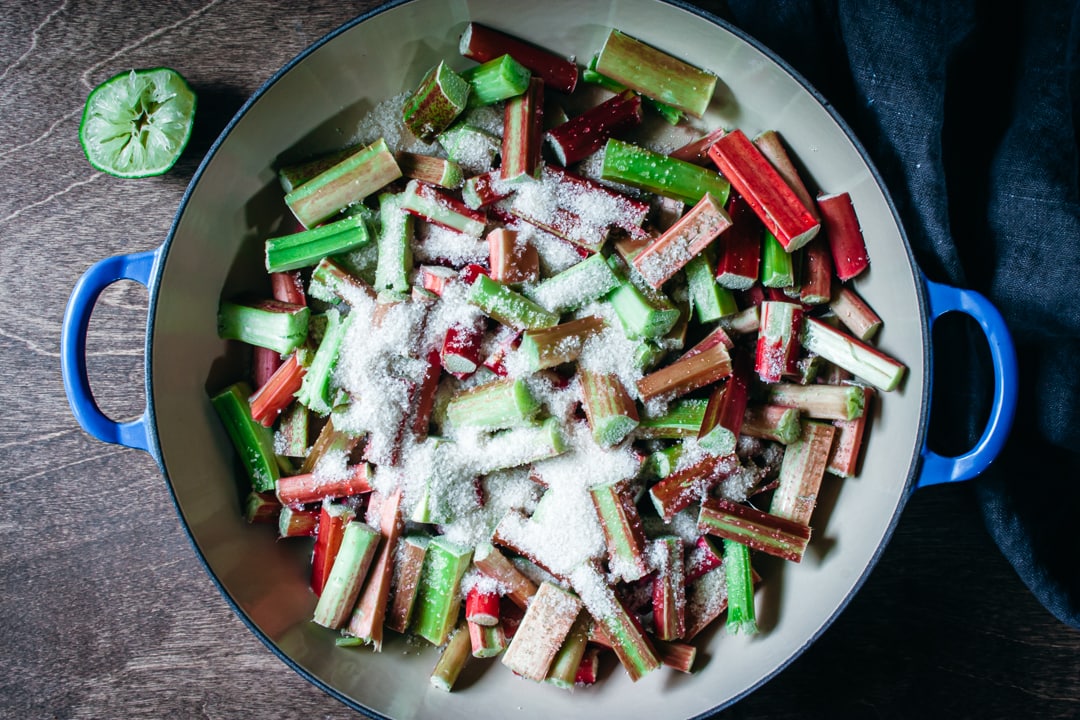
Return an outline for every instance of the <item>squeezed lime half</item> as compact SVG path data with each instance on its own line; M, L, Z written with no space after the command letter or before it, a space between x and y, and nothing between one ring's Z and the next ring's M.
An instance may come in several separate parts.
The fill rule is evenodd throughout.
M173 69L158 67L120 73L97 86L87 98L79 130L80 142L90 163L97 169L121 178L140 178L164 174L175 164L186 146L192 131L196 102L195 95L184 78Z

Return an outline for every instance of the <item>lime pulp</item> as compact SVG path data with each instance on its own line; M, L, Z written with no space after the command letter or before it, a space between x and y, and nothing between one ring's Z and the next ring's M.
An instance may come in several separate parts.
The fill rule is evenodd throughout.
M172 69L159 67L121 73L100 84L88 96L79 130L80 142L89 161L97 169L121 178L139 178L163 174L173 166L187 145L192 129L197 98L183 77Z

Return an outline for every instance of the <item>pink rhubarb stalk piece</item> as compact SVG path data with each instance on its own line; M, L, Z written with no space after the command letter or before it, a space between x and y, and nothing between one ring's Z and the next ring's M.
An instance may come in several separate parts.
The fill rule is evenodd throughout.
M527 68L535 75L543 79L544 83L556 91L567 94L572 93L578 81L579 73L576 63L518 38L478 23L473 22L468 25L460 38L459 50L462 55L479 63L483 63L508 54L515 60Z
M283 362L250 399L252 419L266 427L271 427L282 410L293 402L295 394L301 387L305 372L294 352L287 360Z
M776 130L766 130L753 139L754 144L769 161L815 219L821 221L819 213L812 198L789 155L782 139Z
M649 491L650 498L658 513L665 522L670 522L677 513L687 508L707 495L710 490L722 480L738 470L740 463L737 455L707 455L702 459L672 473L651 487Z
M499 583L505 590L505 597L518 607L524 610L528 607L531 597L537 593L537 584L524 575L501 551L489 544L480 544L474 552L473 562L478 571Z
M413 434L419 442L427 438L431 419L434 409L437 392L441 375L442 364L440 351L433 349L427 355L425 369L419 385L415 390L412 408L411 427Z
M314 536L318 527L319 517L319 511L297 509L287 506L281 506L278 516L278 537L282 538Z
M829 306L832 311L853 336L864 342L870 342L883 324L881 319L865 301L850 287L841 285L836 288Z
M692 141L669 153L670 157L701 166L709 165L708 149L727 132L722 128L718 128L711 131L699 139Z
M696 205L666 231L634 257L633 264L645 280L653 287L658 289L671 277L708 246L725 230L731 226L731 219L711 194L706 193Z
M582 608L581 600L572 593L551 582L544 582L539 587L501 660L503 664L521 676L539 682L545 679L552 661L569 633Z
M487 238L489 253L490 277L506 284L516 284L538 281L540 276L539 257L536 248L523 237L519 237L516 231L506 228L497 228L488 233Z
M699 530L719 537L737 541L753 549L795 562L800 562L810 540L811 532L810 527L785 518L763 512L750 506L719 498L708 498L702 504L698 525Z
M372 497L372 505L379 508L379 528L382 540L347 627L347 634L358 637L371 644L376 651L381 651L384 628L398 542L404 524L400 511L402 492L400 488L389 496Z
M441 296L448 284L458 277L458 271L447 267L436 265L425 265L420 267L420 278L422 287L437 296Z
M505 105L503 139L501 153L500 177L504 182L525 177L536 177L540 167L540 156L543 128L544 83L539 77L533 77L524 93L508 100Z
M546 139L561 164L566 167L578 162L603 147L609 138L618 133L640 124L643 116L642 111L641 97L632 91L628 90L613 97L575 117L555 127L546 134Z
M762 382L775 383L780 381L783 375L794 370L794 364L798 359L801 326L803 313L800 306L792 303L773 301L763 301L760 306L761 316L755 359L755 369Z
M684 355L672 363L645 376L636 383L641 400L646 402L662 395L679 396L717 381L731 373L731 358L726 348L720 343L708 349L689 356Z
M863 413L853 420L834 420L833 424L836 428L836 432L826 468L827 471L840 477L852 477L857 474L863 440L871 413L870 404L875 393L873 388L864 386L864 406Z
M652 589L652 601L655 633L658 640L674 640L682 638L685 633L685 573L682 540L676 536L666 536L655 539L650 547L650 556L656 569Z
M276 493L281 504L296 507L326 499L332 499L352 496L370 492L370 466L362 463L355 466L349 474L342 478L321 478L312 473L278 478Z
M419 581L426 552L426 544L410 537L401 538L392 576L392 590L385 619L385 623L388 628L400 633L406 632L411 620L412 612L419 585Z
M770 513L808 526L817 500L836 429L833 425L814 421L803 422L801 438L786 447L780 470L779 482L770 507Z
M835 194L818 196L818 203L837 278L845 282L861 274L869 265L869 259L860 225L849 194L845 192Z
M766 227L777 239L787 252L792 252L810 241L820 231L820 225L814 217L771 164L741 130L735 129L710 146L709 155L721 173L750 205Z

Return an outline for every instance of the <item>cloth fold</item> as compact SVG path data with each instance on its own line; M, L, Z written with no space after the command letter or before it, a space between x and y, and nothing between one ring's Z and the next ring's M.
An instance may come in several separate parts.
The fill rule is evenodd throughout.
M989 533L1037 599L1062 622L1080 628L1080 537L1072 530L1080 505L1080 71L1080 1L1038 0L1003 9L977 0L922 2L831 0L727 0L714 11L764 43L812 83L852 127L886 181L921 269L932 279L982 292L1002 311L1016 344L1020 370L1020 401L1012 434L1000 458L971 485ZM939 452L955 455L974 445L984 426L988 405L989 372L984 342L969 321L942 319L934 333L935 383L929 443Z

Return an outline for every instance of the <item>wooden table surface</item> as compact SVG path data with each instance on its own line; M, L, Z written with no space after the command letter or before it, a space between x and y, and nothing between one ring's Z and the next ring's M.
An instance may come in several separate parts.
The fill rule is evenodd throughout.
M153 248L162 242L198 162L235 111L280 66L321 36L376 3L320 0L300 4L278 0L174 0L164 3L46 0L30 3L5 0L0 11L0 170L5 178L0 208L0 371L8 410L0 427L0 717L21 718L350 718L358 715L287 668L235 618L195 558L155 464L147 454L92 440L73 420L62 388L58 350L61 321L71 286L92 262L108 256ZM878 567L834 625L781 675L725 713L723 717L1080 717L1080 634L1057 621L1027 592L985 531L969 486L922 490L912 499ZM139 181L118 180L92 170L81 153L77 133L82 106L91 87L123 69L159 65L177 68L192 82L200 101L195 135L179 164L167 176ZM131 418L141 412L146 291L124 281L106 290L92 318L88 347L90 376L99 404L114 418Z

